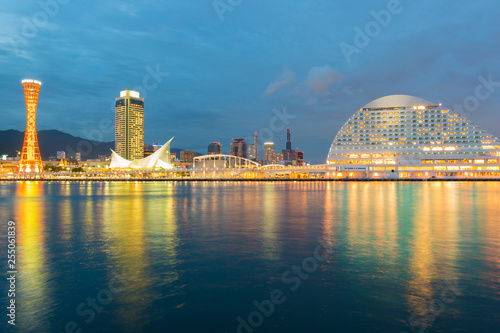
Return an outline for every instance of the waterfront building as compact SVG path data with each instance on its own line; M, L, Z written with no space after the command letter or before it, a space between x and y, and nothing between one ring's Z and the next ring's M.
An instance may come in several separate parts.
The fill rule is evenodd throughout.
M39 149L36 127L36 115L38 98L41 85L40 81L30 79L22 80L22 82L25 98L27 117L26 128L22 151L21 152L20 161L18 165L18 172L24 172L29 173L33 172L37 173L43 171L43 166L41 156Z
M257 161L259 160L258 143L258 132L255 132L254 135L254 143L249 145L248 153L248 157L250 160Z
M353 114L341 128L334 139L326 161L330 170L336 170L329 175L335 177L370 178L404 178L459 177L463 178L480 177L500 177L500 144L497 138L479 127L463 116L447 109L438 104L416 97L404 95L391 95L374 100Z
M231 144L231 148L230 155L245 158L247 158L247 143L244 141L247 139L236 138L238 139L233 139L233 141Z
M144 155L144 99L140 97L140 93L132 90L125 90L120 92L120 97L116 98L115 121L115 149L116 153L126 159L132 160L141 159Z
M301 152L297 150L297 165L301 166L304 165L304 152Z
M263 161L264 165L272 164L272 157L275 152L275 144L272 142L265 142L263 146Z
M292 151L291 136L291 129L287 127L287 134L286 149L282 150L282 154L283 164L287 166L293 166L297 165L298 159L297 151L293 150Z
M275 150L275 144L272 142L265 142L263 146L263 151L264 149L263 156L263 163L264 165L268 165L275 164L275 165L280 164L280 163L282 159L282 154L280 153L276 153Z
M81 152L76 152L75 157L77 161L81 161Z
M185 150L180 152L180 160L184 163L193 163L194 156L195 157L196 157L196 153L195 151Z
M222 154L222 145L218 142L209 143L207 150L208 155L213 155Z
M66 167L78 167L79 164L77 160L73 158L68 159L64 158L62 160L61 158L59 165L57 166Z
M111 150L112 153L110 165L110 168L142 169L162 168L163 169L172 169L173 167L171 163L170 144L173 139L172 137L171 139L155 152L147 157L139 159L132 160L128 160L119 155L115 151Z

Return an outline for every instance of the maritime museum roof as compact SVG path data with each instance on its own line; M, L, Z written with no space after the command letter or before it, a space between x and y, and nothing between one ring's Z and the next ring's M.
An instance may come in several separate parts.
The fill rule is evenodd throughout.
M153 154L147 157L142 159L132 160L128 160L122 157L112 150L112 157L110 165L110 168L122 168L145 169L158 168L169 169L173 169L170 158L170 144L173 139L172 138Z

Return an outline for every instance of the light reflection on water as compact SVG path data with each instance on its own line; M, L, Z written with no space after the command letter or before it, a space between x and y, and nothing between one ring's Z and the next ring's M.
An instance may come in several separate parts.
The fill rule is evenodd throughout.
M2 235L6 230L6 222L11 219L17 221L18 247L18 331L61 332L68 321L75 321L83 331L164 332L236 332L238 316L245 317L256 309L251 302L265 299L271 290L278 288L287 291L287 300L256 332L300 332L413 331L409 321L420 328L427 324L427 331L483 331L499 326L500 288L500 184L496 182L433 182L411 183L381 182L241 183L144 183L140 182L72 183L19 182L0 184L0 212ZM311 255L319 238L335 250L295 293L281 279L284 272ZM89 297L95 297L116 275L125 273L128 277L123 286L89 323L75 311ZM447 290L446 280L468 288L436 317L429 316L429 305ZM6 239L2 237L0 252L5 259ZM7 297L2 284L0 300L5 304Z

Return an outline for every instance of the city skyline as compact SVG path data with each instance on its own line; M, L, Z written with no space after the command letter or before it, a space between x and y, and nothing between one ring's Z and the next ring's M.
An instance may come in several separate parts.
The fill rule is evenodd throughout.
M0 40L1 61L4 69L0 86L5 95L0 111L5 116L0 129L23 129L25 122L20 88L10 83L26 77L36 77L45 83L44 95L39 104L38 130L60 129L73 135L86 137L89 132L100 129L101 122L114 119L114 99L118 91L139 87L148 104L145 119L145 142L158 142L174 135L179 145L187 149L204 152L208 142L223 140L227 148L228 138L245 136L250 143L253 132L269 129L272 119L286 108L290 116L269 141L280 143L287 127L294 127L294 140L313 163L324 162L333 134L328 128L339 128L359 106L379 97L394 94L409 94L438 102L451 109L462 109L470 119L492 134L499 136L498 117L500 69L495 57L499 46L491 43L500 33L494 13L498 4L472 4L464 1L439 3L402 1L385 23L379 14L388 11L388 2L337 4L324 1L313 4L276 2L259 4L245 3L223 14L223 21L211 2L191 4L175 1L167 5L125 2L98 3L91 13L82 3L70 2L59 6L56 14L50 15L39 5L25 7L14 3L6 4L6 13L0 14L3 29L9 37ZM358 32L375 26L380 19L379 32L364 40ZM491 94L485 99L474 99L476 88L486 84ZM34 26L33 17L40 12L48 17L46 25ZM114 131L100 131L102 141L113 141ZM113 24L128 21L127 28L116 30ZM418 16L420 20L409 28L405 22ZM122 52L131 45L138 46L135 52ZM480 25L474 18L481 15Z

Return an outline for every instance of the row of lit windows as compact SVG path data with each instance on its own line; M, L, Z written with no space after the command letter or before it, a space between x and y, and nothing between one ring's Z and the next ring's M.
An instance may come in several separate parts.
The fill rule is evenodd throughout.
M342 127L339 133L363 133L386 132L392 132L390 131L399 132L408 132L415 131L421 132L423 131L428 132L434 130L439 131L449 129L450 132L461 132L473 134L488 134L487 132L478 128L458 127L449 126L444 127L436 126L418 126L403 128L403 126L399 127L396 126L392 127L387 127L387 125L380 125L372 127L365 126L367 127L360 126L360 128L354 127Z
M342 138L337 139L334 143L353 141L353 143L361 141L385 141L389 140L393 141L397 141L424 142L431 142L438 141L443 142L447 141L454 142L474 142L481 143L488 138L484 137L454 136L441 136L429 135L411 136L403 138L398 137L390 134L383 134L385 135L359 136L352 136L350 137L346 136Z
M354 165L393 165L397 164L397 161L393 159L377 159L375 160L328 160L326 164L334 164L341 165L345 164ZM488 160L484 159L464 159L462 160L422 160L422 164L484 164L498 164L498 159L492 159Z
M436 133L440 135L446 135L451 136L455 135L464 136L483 136L492 139L496 139L491 135L483 131L460 130L459 128L454 129L450 128L449 130L445 129L435 128L426 128L424 129L415 129L411 130L395 129L379 130L381 129L373 130L344 130L338 133L336 137L351 137L350 133L351 134L360 135L383 134L392 134L404 136L407 135L419 135L423 134L427 135L430 133Z
M470 122L466 122L457 120L441 121L436 120L420 119L409 120L387 119L389 120L382 119L384 120L354 121L349 121L345 123L346 126L359 125L387 124L392 124L394 127L394 124L401 124L402 127L404 124L411 125L409 126L420 123L431 124L441 124L444 126L452 126L459 125L464 126L469 125L474 126Z
M468 141L474 138L473 142L495 143L491 138L483 136L468 136L464 135L460 136L452 135L454 136L447 135L437 136L432 133L423 133L418 135L412 134L408 136L398 136L398 133L386 133L384 134L380 134L364 135L360 134L352 135L341 135L334 141L347 141L358 138L362 141L370 141L369 138L381 137L388 138L393 140L410 141L435 141L458 140L464 140ZM483 142L485 141L491 141L489 142Z
M364 134L366 135L376 133L390 133L403 134L405 133L417 135L422 133L441 132L438 134L447 135L450 133L450 135L459 135L460 133L463 135L479 135L486 136L490 138L494 137L484 131L479 131L466 129L454 128L456 129L451 128L447 132L445 128L441 129L442 128L426 127L428 128L400 129L371 129L357 130L343 129L339 132L337 136L351 136L345 134Z
M416 141L420 142L425 141L445 141L456 140L477 142L486 143L495 143L495 140L487 140L491 137L481 136L466 136L468 135L456 136L446 135L436 136L435 133L423 133L418 135L412 134L408 136L403 137L397 136L397 133L386 133L382 134L370 134L365 135L361 134L349 135L339 135L333 143L338 142L342 142L349 141L354 139L359 138L359 139L355 141L374 141L368 139L373 138L380 137L386 138L391 140L412 141Z
M378 136L376 137L393 137L396 139L405 138L406 136L413 137L416 139L422 136L426 137L435 136L435 134L441 134L442 137L452 137L458 139L474 138L479 139L479 138L486 139L490 139L493 137L487 136L467 135L463 134L461 135L457 135L453 132L448 134L447 132L443 133L428 132L420 133L397 133L386 132L382 133L377 133L371 134L367 133L355 134L351 133L347 134L342 134L338 135L338 138L356 138L360 137L361 138L365 137L366 138ZM405 136L400 136L405 134Z
M353 148L357 148L365 146L369 147L374 146L382 148L388 145L393 145L400 146L398 145L415 146L421 146L425 144L432 144L433 141L429 140L421 140L417 143L411 142L388 142L388 138L382 138L376 139L370 142L357 142L361 139L355 139L351 141L344 143L338 142L334 144L333 149L336 145L338 149L343 149L340 147ZM467 140L456 140L452 141L443 141L444 144L453 144L466 147L473 147L471 146L477 147L481 144L480 140L473 141ZM475 145L471 145L470 143L475 143ZM342 141L348 141L347 139ZM483 149L489 149L488 147Z
M460 151L450 152L446 151L432 152L422 152L417 151L413 152L397 152L385 153L381 152L372 154L368 157L376 158L385 157L399 156L412 155L430 155L429 157L433 156L437 156L444 155L441 157L445 158L447 154L448 155L468 155L472 154L476 155L479 154L483 155L486 153L482 151ZM338 152L339 153L330 153L328 158L344 158L357 155L361 156L369 153L358 154L352 152L347 154ZM492 156L500 156L500 151L496 152L491 152L486 155ZM356 158L355 156L350 158ZM364 158L369 158L367 157L361 157Z
M356 133L361 134L359 133L392 132L407 132L411 133L415 132L419 132L440 131L448 129L431 126L422 126L423 128L416 128L418 127L410 128L403 128L389 127L388 129L386 125L369 128L362 128L358 129L346 128L342 128L339 134ZM488 134L486 131L475 128L468 128L450 127L448 132L462 132L464 136L466 133L471 134L483 134L492 137L492 135Z
M421 163L424 164L460 164L458 163L465 164L497 164L499 160L497 159L463 159L461 160L454 159L450 160L422 160Z
M327 161L327 164L352 164L373 165L383 165L381 164L390 165L394 165L396 164L396 160L381 159L376 159L378 160L331 160Z
M409 114L402 113L391 115L379 115L369 114L371 115L355 114L351 119L388 119L411 118L420 118L424 117L426 118L449 119L454 118L461 119L465 119L467 118L462 118L457 115L449 114L451 115L446 115L427 113L418 113L407 113Z
M397 121L401 121L402 123L406 123L415 122L420 120L424 120L428 122L435 122L448 123L457 122L470 123L470 121L465 118L444 117L438 116L415 115L413 116L400 116L378 117L351 117L347 122L348 124L355 123L369 123L378 122Z
M487 132L483 130L476 126L469 127L469 126L462 127L462 125L456 124L457 126L452 125L454 124L440 126L442 125L438 124L435 127L433 123L429 126L425 124L406 125L398 124L393 125L377 125L369 126L371 125L361 126L345 126L341 127L341 131L354 130L363 130L365 131L379 129L385 129L392 130L390 129L404 130L408 130L417 129L421 130L423 128L456 128L458 131L461 127L463 131L472 131Z
M363 126L346 126L341 128L339 132L341 131L345 133L350 130L352 131L359 132L381 131L381 129L405 131L416 130L422 131L423 128L436 129L446 128L450 128L452 132L454 127L456 132L461 130L468 132L486 133L487 131L481 130L477 127L466 127L456 126L458 127L452 126L425 126L424 124L420 125L421 124L413 126L405 125L397 125L391 126L385 125Z

